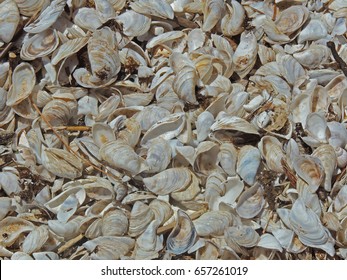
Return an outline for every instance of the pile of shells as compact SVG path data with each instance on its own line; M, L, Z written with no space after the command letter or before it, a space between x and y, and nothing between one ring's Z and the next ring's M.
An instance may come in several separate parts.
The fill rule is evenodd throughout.
M52 0L0 0L0 259L242 259L347 259L347 35L347 0L241 0Z

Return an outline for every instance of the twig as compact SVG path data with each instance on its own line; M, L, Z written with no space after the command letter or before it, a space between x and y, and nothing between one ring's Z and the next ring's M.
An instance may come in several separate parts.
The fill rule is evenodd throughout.
M347 77L347 65L345 61L341 58L336 50L335 45L334 43L330 41L331 42L327 42L327 46L331 49L332 54L335 60L339 65L345 76Z
M91 127L87 126L60 126L58 127L52 127L57 131L61 130L72 131L90 131L91 129ZM53 130L50 128L48 129L46 130Z
M10 44L9 42L0 54L0 59L1 59L6 55L13 45L13 42L10 42Z

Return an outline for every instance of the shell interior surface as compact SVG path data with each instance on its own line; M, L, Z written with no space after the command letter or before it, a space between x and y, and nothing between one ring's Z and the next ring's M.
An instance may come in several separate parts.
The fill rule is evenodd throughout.
M346 0L259 1L255 0L51 0L0 0L0 260L78 259L82 260L195 259L201 260L268 259L294 260L305 259L347 259L347 79Z

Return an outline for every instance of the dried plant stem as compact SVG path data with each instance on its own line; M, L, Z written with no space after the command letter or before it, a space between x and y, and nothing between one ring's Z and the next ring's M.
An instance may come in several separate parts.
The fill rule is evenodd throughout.
M335 45L334 43L330 41L331 42L327 42L327 46L331 49L332 54L335 60L339 65L345 76L347 77L347 65L345 61L341 58L336 50Z
M52 127L57 131L61 130L72 131L90 131L91 129L91 127L87 126L60 126L58 127ZM46 130L53 130L50 128L48 129Z

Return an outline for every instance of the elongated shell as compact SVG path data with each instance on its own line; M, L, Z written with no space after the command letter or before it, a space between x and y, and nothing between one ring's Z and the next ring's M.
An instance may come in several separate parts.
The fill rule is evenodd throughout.
M175 226L169 235L167 239L167 251L178 255L187 252L194 244L196 240L197 236L196 230L190 218L186 213L179 209L177 212L176 224Z
M19 104L31 94L36 82L36 78L34 70L32 66L28 63L23 62L16 67L14 71L12 76L13 84L10 90L9 89L6 105L11 106Z
M65 5L66 5L66 0L55 0L51 2L51 3L39 16L34 22L25 27L24 28L25 31L29 33L39 33L47 29L55 23L59 16L63 13Z
M331 191L332 178L335 173L335 172L337 165L337 159L334 148L331 145L328 144L324 145L320 145L312 154L312 156L314 156L318 158L321 162L325 172L324 185L323 185L325 190L327 191Z
M116 141L111 141L103 145L99 151L100 157L113 167L122 169L127 171L133 174L137 174L147 169L145 162L140 156L136 154L132 147L120 140L114 140Z
M206 213L205 213L193 222L194 225L199 236L205 237L210 236L221 236L223 235L226 228L230 226L232 219L232 218L231 214L225 211L211 211Z
M155 0L140 0L142 1L137 0L137 1L131 3L130 6L135 12L151 16L156 16L162 18L173 19L174 17L174 13L171 7L166 1L162 2L159 2Z
M228 4L226 4L226 14L221 20L221 26L223 34L227 36L234 36L239 34L244 30L243 23L245 19L245 11L243 7L238 1L234 0L232 0L231 3L232 7Z
M255 185L242 193L238 200L237 206L236 207L236 211L239 215L240 217L248 219L252 218L259 214L260 212L263 208L265 204L264 193L263 189L260 184L255 184Z
M202 31L206 32L210 31L217 23L223 15L225 11L225 5L223 0L208 0L204 2L203 15L204 13L204 23L202 27Z
M57 48L59 44L59 38L57 34L56 30L51 29L47 29L47 30L26 39L23 44L21 50L20 55L23 60L33 60L37 58L46 56L53 52Z
M243 32L241 35L241 39L240 43L235 51L233 58L233 63L235 66L235 72L242 78L244 78L250 71L254 65L256 61L256 58L258 50L257 40L255 36L252 32L247 33Z
M276 172L283 172L282 164L281 163L282 158L284 158L284 154L281 146L282 146L278 139L274 137L270 136L264 136L258 145L259 151L260 151L262 156L266 161L267 166L272 170Z
M191 173L188 168L171 168L163 171L151 177L144 178L143 181L147 188L152 192L159 195L164 195L169 194L173 192L181 190L186 188L191 181L192 177Z
M292 228L298 236L300 240L304 245L312 247L321 249L325 251L332 256L336 253L334 247L335 242L330 233L321 223L318 216L310 209L305 207L304 203L299 197L294 203L291 211L289 217L290 224Z
M143 233L146 229L149 224L154 220L155 216L155 215L151 208L147 205L140 201L136 201L131 211L129 221L129 235L132 236L137 236Z
M244 181L249 185L253 185L255 181L255 179L261 160L261 155L258 149L254 147L249 145L244 145L240 150L238 154L237 171L237 172Z
M19 12L16 4L15 1L11 0L4 0L0 5L0 41L7 43L11 41L14 35L18 25L20 18Z
M149 168L150 169L146 172L153 173L160 172L166 169L169 164L171 160L171 148L169 144L165 139L161 138L156 138L151 141L147 144L149 148L147 153L146 162Z
M293 163L293 167L296 173L309 185L312 192L315 192L321 184L323 182L325 173L324 168L321 162L321 160L315 157L306 155L301 156L301 155L295 158Z

